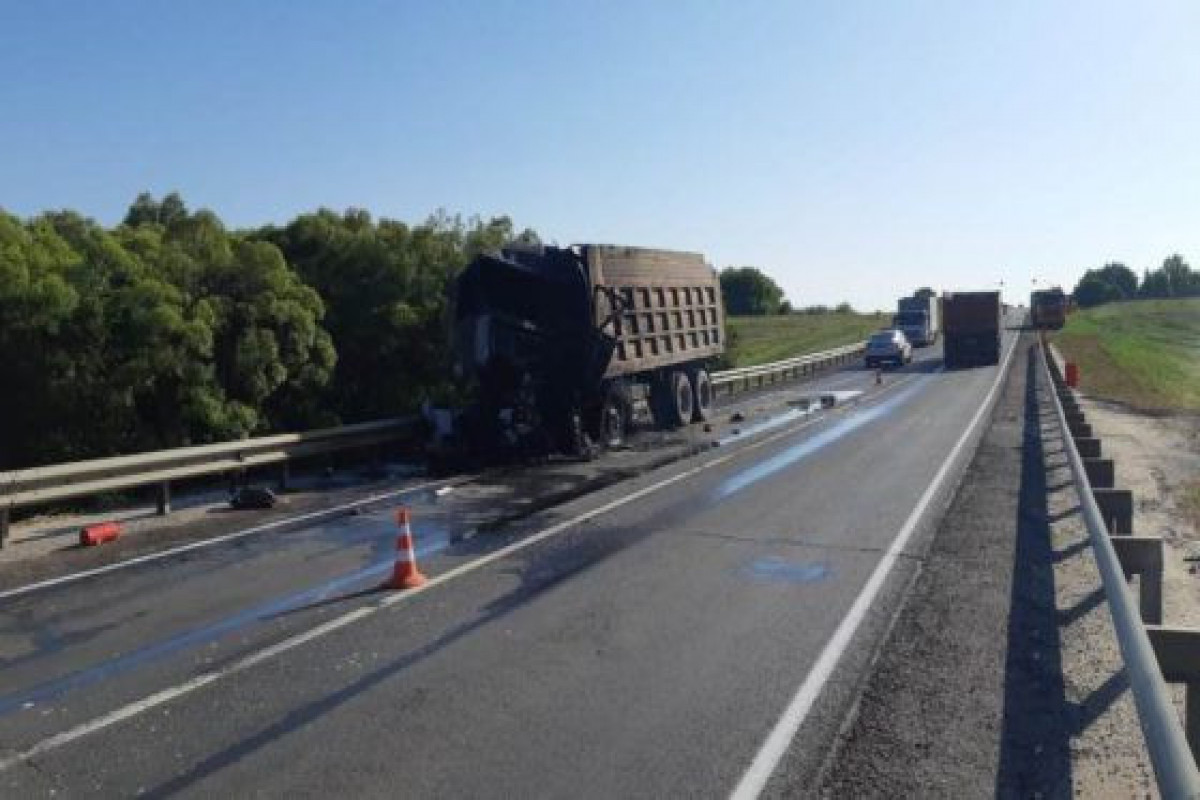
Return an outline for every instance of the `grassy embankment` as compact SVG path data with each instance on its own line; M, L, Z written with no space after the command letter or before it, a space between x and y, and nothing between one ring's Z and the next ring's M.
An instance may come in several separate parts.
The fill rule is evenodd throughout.
M728 358L729 365L737 367L755 365L828 349L862 340L872 332L887 325L891 317L882 314L828 313L824 314L796 314L769 316L729 317L728 322L732 338L732 346Z
M1065 358L1080 365L1082 390L1092 396L1121 402L1138 410L1200 412L1200 298L1150 300L1109 304L1069 315L1067 327L1053 336Z

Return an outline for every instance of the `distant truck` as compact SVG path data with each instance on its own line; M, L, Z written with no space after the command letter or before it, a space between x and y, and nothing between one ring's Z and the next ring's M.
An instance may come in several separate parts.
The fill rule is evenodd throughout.
M1061 288L1056 287L1051 289L1031 292L1030 315L1032 326L1039 329L1061 329L1065 323L1068 304L1067 297Z
M892 328L901 330L912 345L916 347L925 347L936 343L940 330L940 299L935 296L913 296L899 299L896 312L892 321Z
M725 315L717 273L699 254L609 245L579 245L571 247L516 248L477 257L460 275L452 288L453 348L456 376L474 387L477 401L461 427L472 448L504 452L564 452L582 455L621 444L630 425L641 420L672 427L706 419L712 411L714 393L709 373L711 363L726 350Z
M942 305L944 346L944 365L948 368L998 364L1001 340L1002 318L1000 295L998 291L979 292L957 292L944 294Z

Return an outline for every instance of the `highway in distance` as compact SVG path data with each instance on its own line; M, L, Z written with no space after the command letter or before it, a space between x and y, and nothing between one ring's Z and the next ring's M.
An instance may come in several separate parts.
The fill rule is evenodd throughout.
M264 534L0 601L0 795L7 796L284 796L748 796L813 779L902 596L972 442L966 432L997 385L1000 367L944 372L938 345L876 386L873 373L855 367L802 386L862 390L860 402L734 436L720 446L535 515L495 532L466 536L488 518L488 487L466 485L443 497L420 491L409 498L428 587L410 594L373 591L388 574L396 533L390 505L301 530ZM1002 359L1017 346L1018 332L1007 331Z

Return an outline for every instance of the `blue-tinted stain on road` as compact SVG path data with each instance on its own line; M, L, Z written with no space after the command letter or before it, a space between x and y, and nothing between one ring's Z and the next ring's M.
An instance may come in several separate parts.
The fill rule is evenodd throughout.
M238 612L223 619L98 663L77 671L14 693L0 695L0 716L51 701L68 693L97 683L115 675L124 673L182 651L218 640L249 625L266 621L289 612L337 598L337 594L390 574L395 559L389 556L381 560L376 560L364 567L315 586ZM433 541L427 541L417 549L418 558L445 550L450 542L444 535ZM394 542L394 534L389 529L380 541Z
M768 582L778 582L798 584L812 583L828 577L831 573L829 565L823 562L790 562L778 557L768 557L755 560L742 571L744 575L754 580Z
M717 500L722 500L737 492L774 475L868 424L886 416L921 392L929 381L928 376L923 376L887 400L858 412L827 429L773 456L733 474L717 487L715 494Z

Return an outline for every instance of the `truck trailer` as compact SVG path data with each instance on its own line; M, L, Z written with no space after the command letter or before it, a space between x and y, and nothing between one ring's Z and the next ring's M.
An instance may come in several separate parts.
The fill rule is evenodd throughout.
M1066 295L1061 288L1056 287L1046 290L1032 291L1030 303L1030 316L1033 327L1040 329L1061 329L1065 323L1068 303Z
M502 452L563 452L580 455L621 444L630 426L645 421L669 428L708 418L714 402L709 367L725 350L726 338L722 296L716 271L699 254L620 246L590 245L516 248L479 256L466 267L452 287L453 347L455 376L473 388L476 402L463 431L473 447Z
M944 346L944 364L946 368L995 364L999 363L1002 324L1000 293L996 291L958 292L944 294L942 305Z
M903 331L910 343L916 347L925 347L936 343L940 330L940 298L933 296L915 296L900 298L897 304L897 311L892 320L892 327Z

